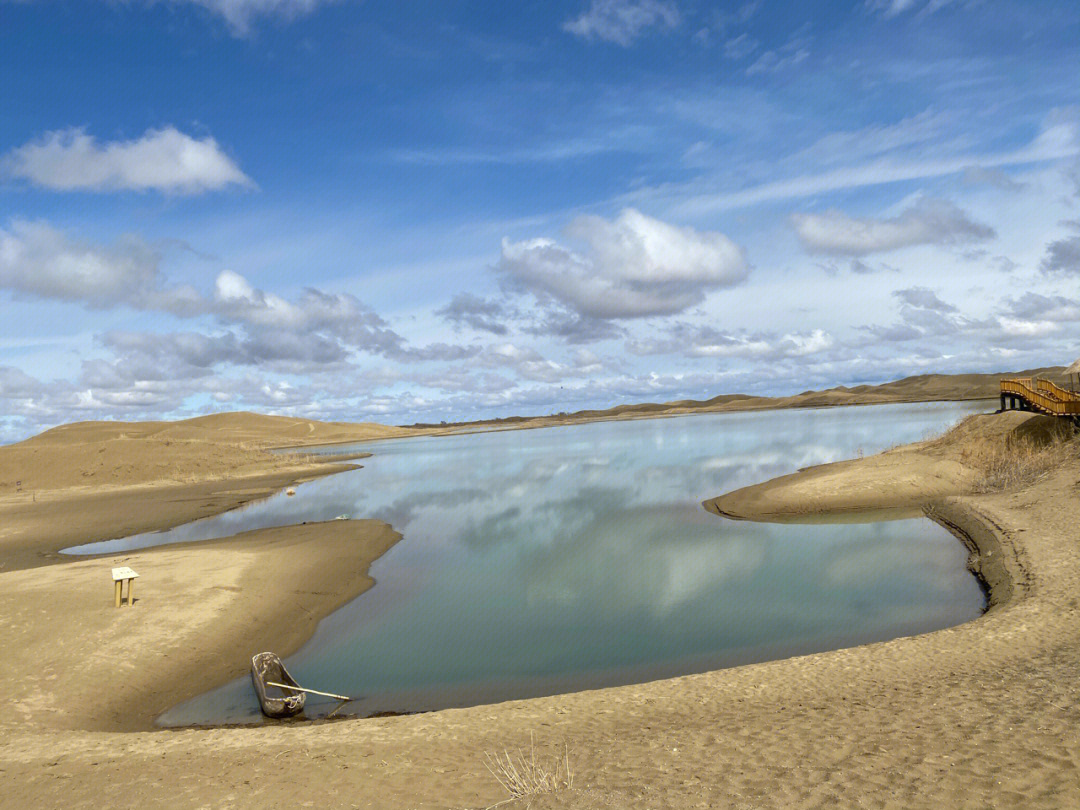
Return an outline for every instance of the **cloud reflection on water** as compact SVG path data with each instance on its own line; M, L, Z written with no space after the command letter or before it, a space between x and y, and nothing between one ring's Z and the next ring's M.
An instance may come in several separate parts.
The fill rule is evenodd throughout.
M964 567L965 549L943 530L925 519L859 524L762 524L726 521L702 511L700 500L738 486L911 439L942 427L979 406L947 404L713 415L377 443L364 469L305 484L294 498L273 498L246 510L159 535L155 539L186 539L346 514L387 520L405 537L372 567L377 586L322 623L311 643L288 663L295 676L332 691L370 696L363 706L404 709L427 708L657 677L939 628L978 615L983 595ZM238 719L256 710L240 681L170 713L169 722Z

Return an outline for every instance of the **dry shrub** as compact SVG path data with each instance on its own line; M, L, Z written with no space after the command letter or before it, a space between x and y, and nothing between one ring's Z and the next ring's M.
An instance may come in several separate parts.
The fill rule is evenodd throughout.
M1021 488L1030 485L1080 453L1080 442L1072 425L1063 421L1047 429L1043 428L1037 431L1016 430L1005 435L971 437L962 446L960 456L962 463L976 471L979 476L974 488L976 492L985 493Z
M556 755L549 765L537 760L535 742L531 733L528 755L519 749L513 755L507 750L493 754L485 752L484 758L486 767L495 778L510 794L510 800L573 788L573 772L569 763L568 749L564 744L562 756Z

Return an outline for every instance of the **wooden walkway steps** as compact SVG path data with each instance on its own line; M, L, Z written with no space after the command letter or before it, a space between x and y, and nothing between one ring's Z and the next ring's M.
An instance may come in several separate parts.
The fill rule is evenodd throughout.
M1001 410L1014 409L1031 411L1053 416L1070 418L1074 421L1080 421L1080 393L1064 389L1047 380L1034 378L1001 379L1000 386Z

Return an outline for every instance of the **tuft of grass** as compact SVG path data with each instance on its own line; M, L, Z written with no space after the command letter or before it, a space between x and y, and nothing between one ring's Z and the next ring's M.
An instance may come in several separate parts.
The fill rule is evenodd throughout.
M961 462L976 471L979 476L974 488L976 492L985 493L1023 488L1037 481L1080 453L1080 441L1070 426L1063 425L1051 434L1037 437L1013 434L1002 437L981 437L965 442L961 451Z
M501 753L484 752L485 766L494 777L510 794L508 801L540 794L551 793L572 788L574 775L570 765L568 748L564 745L562 753L547 763L538 760L533 736L530 732L530 746L527 754L519 748L515 753L505 750Z

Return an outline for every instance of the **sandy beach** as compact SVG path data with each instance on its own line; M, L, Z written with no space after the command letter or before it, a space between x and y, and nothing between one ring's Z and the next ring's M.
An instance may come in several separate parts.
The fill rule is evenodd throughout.
M532 807L923 807L1068 808L1080 804L1080 546L1077 542L1079 459L1019 491L973 495L975 473L963 462L963 441L929 441L860 460L814 468L716 498L707 508L736 518L779 519L861 509L926 507L972 549L971 566L990 588L991 610L973 622L922 636L638 685L405 717L214 729L152 730L152 718L167 707L245 672L238 641L287 653L309 637L319 619L372 585L367 566L398 539L392 528L375 521L341 521L252 532L219 540L72 561L55 554L67 545L177 524L270 494L283 486L340 469L339 462L265 457L271 440L247 419L241 441L219 424L180 436L144 435L48 436L0 452L84 459L55 467L52 479L15 486L6 459L0 462L0 647L0 679L10 707L0 718L0 807L299 807L446 808L489 807L507 796L484 766L485 754L535 743L543 757L568 749L575 788L532 800ZM113 609L108 567L127 564L141 572L136 607ZM1032 429L1029 415L1003 414L967 427L992 438ZM209 466L189 470L181 455L166 477L153 472L165 442L190 442L191 461ZM106 480L83 482L87 458L116 455L96 473ZM305 425L293 425L289 441L304 443Z

